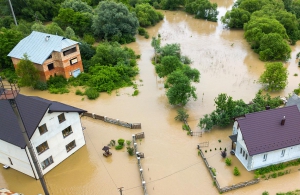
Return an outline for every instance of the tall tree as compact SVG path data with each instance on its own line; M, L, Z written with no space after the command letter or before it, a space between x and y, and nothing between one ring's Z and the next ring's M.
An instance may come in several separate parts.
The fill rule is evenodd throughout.
M287 70L283 65L281 62L275 62L271 63L266 63L265 65L266 69L262 75L260 76L259 81L260 83L264 84L267 89L271 91L276 91L281 90L285 88L287 84L287 80L288 74Z
M32 62L29 59L27 55L28 54L24 54L24 58L20 60L21 61L17 64L16 71L17 74L20 78L19 83L23 86L25 86L34 87L37 82L39 79L39 72Z
M161 63L156 65L156 71L159 77L164 77L168 75L177 69L181 69L183 66L183 65L180 61L176 56L166 56L162 58Z
M223 15L221 18L222 23L224 23L227 27L232 28L243 28L244 24L248 22L250 19L251 14L247 11L239 8L233 8L231 11L227 11L224 17Z

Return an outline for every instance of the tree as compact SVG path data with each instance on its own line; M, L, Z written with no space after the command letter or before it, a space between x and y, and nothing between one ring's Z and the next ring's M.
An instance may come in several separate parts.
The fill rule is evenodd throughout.
M155 68L157 73L160 78L164 77L168 75L177 69L181 69L183 66L183 65L178 58L179 57L173 56L164 56L162 59L160 64L157 64Z
M249 22L244 25L245 35L246 40L251 43L251 47L257 52L261 51L259 49L262 37L266 34L272 33L276 33L280 35L283 39L287 39L288 37L286 33L286 31L283 25L275 19L265 17L259 18L253 17Z
M41 23L43 22L36 22L31 26L31 30L33 31L36 31L46 33L46 27Z
M173 44L167 44L164 46L160 48L160 51L161 57L168 56L177 56L179 59L181 54L180 44L176 43Z
M61 5L62 8L69 8L75 11L76 12L83 12L92 13L93 11L92 7L87 4L87 3L80 0L65 0Z
M181 108L182 109L178 109L177 112L178 115L175 117L175 120L184 121L186 121L189 116L185 110Z
M157 54L159 53L160 47L160 36L157 37L159 38L153 37L152 38L151 46L154 47L155 53L155 65L157 62Z
M222 23L226 25L227 27L232 28L240 28L242 29L245 23L247 23L250 19L251 14L247 11L239 8L234 8L230 11L227 11L224 17L223 15L221 18Z
M126 6L121 3L116 3L112 1L101 1L95 11L95 15L93 19L92 29L93 29L95 35L102 39L106 39L121 42L131 42L135 40L134 35L136 34L139 23L137 18L134 14L129 12Z
M47 33L61 36L64 36L64 31L60 28L58 24L54 22L52 22L52 23L46 26L46 31Z
M273 60L283 60L285 61L289 59L290 57L291 49L289 45L287 43L279 34L275 33L268 33L270 34L265 34L261 39L261 41L259 49L259 58L264 61Z
M74 30L70 27L67 27L65 31L65 34L66 38L72 39L76 38Z
M23 34L20 32L15 30L3 28L1 28L0 31L0 69L11 68L9 69L14 69L13 66L12 62L10 57L7 56L12 49L17 45L19 41L23 38Z
M149 26L153 26L164 18L163 14L155 10L150 4L146 3L142 4L137 4L134 10L138 19L140 26L145 27Z
M195 14L195 17L198 18L207 19L207 20L216 22L217 20L217 16L219 12L217 10L217 5L216 3L212 3L208 0L190 0L192 1L187 1L185 5L185 8L188 13Z
M29 59L27 55L28 54L24 54L24 58L20 60L16 67L16 72L19 77L20 77L19 83L23 86L34 87L35 85L39 80L39 72L32 62Z
M272 91L276 91L281 90L285 88L287 84L287 80L288 74L287 70L283 65L281 62L274 62L272 63L266 63L265 68L266 66L266 69L259 79L259 83L264 84L268 90Z
M173 72L169 75L167 79L166 84L169 88L166 93L167 96L170 104L173 105L186 105L190 98L193 98L195 101L197 98L196 92L195 94L196 89L195 87L191 85L191 83L189 79L182 71L178 70Z
M178 7L183 4L183 1L179 0L162 0L161 3L161 5L162 9L167 10L174 10Z

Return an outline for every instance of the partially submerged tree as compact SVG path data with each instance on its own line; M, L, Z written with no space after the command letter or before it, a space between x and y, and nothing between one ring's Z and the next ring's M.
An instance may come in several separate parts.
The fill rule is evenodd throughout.
M265 68L266 66L266 68L265 72L261 75L259 79L259 83L264 84L268 90L272 91L276 91L281 90L285 88L287 84L287 80L288 74L287 70L283 65L281 62L274 62L272 63L266 63Z
M32 62L29 59L27 54L24 54L24 58L20 60L21 61L17 64L16 71L17 74L20 78L19 83L23 86L34 87L35 85L39 80L39 72Z
M178 109L177 112L178 115L175 117L175 120L182 121L186 121L189 116L186 111L182 108L180 109Z

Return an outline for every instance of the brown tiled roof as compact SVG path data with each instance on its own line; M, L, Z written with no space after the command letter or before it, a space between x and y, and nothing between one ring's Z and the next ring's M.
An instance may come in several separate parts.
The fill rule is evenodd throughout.
M245 117L237 120L239 124L244 140L250 156L293 146L300 144L300 113L296 105L280 108L247 114L246 113ZM281 126L281 121L285 115L285 124Z
M81 113L87 111L57 102L44 99L43 98L27 96L18 93L16 100L22 120L26 129L29 139L33 135L41 120L44 116L47 111L52 112L77 112ZM26 144L18 124L16 116L13 111L10 105L8 100L0 100L0 140L10 143L19 147L24 148Z

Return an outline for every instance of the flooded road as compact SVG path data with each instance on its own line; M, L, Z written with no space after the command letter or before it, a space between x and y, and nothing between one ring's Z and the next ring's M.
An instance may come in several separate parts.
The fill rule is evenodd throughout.
M143 192L136 159L129 156L125 149L119 151L112 149L113 156L103 159L101 148L112 139L120 139L131 140L132 133L145 132L145 139L138 141L139 151L146 153L142 162L147 188L149 195L179 195L218 194L206 169L201 159L197 154L196 144L209 140L211 149L222 147L230 148L230 141L228 137L231 133L231 127L224 129L215 129L210 132L204 133L202 137L188 137L181 127L183 124L174 120L177 108L169 105L163 87L164 80L158 77L151 62L154 51L151 45L151 39L146 39L137 35L137 42L127 45L141 55L139 62L140 73L136 80L140 94L135 97L131 96L134 90L133 88L126 88L115 91L110 95L103 92L95 102L85 99L72 93L61 95L55 95L26 88L22 89L21 93L28 95L41 97L75 106L91 112L129 122L137 122L142 124L142 130L132 130L84 117L82 119L84 130L86 145L73 155L48 173L45 177L50 193L56 195L92 194L97 195L116 195L120 194L117 188L124 187L123 195L141 195ZM197 124L200 118L214 109L214 98L220 93L226 93L236 99L242 99L246 102L250 101L262 86L256 82L264 69L264 63L260 61L243 37L243 30L226 30L221 24L195 19L191 16L179 11L174 12L164 11L165 19L154 27L148 28L150 37L161 34L162 44L171 43L180 43L182 54L190 57L193 62L192 67L198 69L201 74L200 83L196 83L198 100L189 102L186 107L190 116L188 122L193 130L199 131ZM275 192L293 190L299 187L300 174L295 171L288 175L278 178L262 182L256 185L233 191L226 194L260 194L267 189L273 195ZM0 169L0 187L5 187L13 191L20 192L26 195L34 195L43 192L39 182L16 171ZM239 167L242 173L241 177L235 177L230 171L225 168L219 153L213 151L207 153L208 160L217 170L219 180L222 187L243 181L253 179L253 173L247 173L236 159L232 162ZM300 78L292 76L296 73L300 74L295 57L300 48L299 44L292 47L292 59L286 63L289 73L289 83L285 90L271 95L287 95L299 85ZM226 11L231 8L233 1L217 0L221 17ZM219 138L222 142L218 143Z

